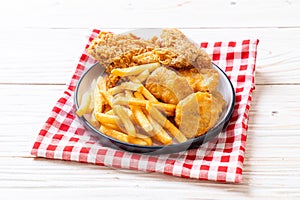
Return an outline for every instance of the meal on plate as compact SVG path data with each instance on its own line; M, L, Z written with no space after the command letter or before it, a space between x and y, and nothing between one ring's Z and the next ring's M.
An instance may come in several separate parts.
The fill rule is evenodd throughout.
M226 103L222 96L217 89L219 82L219 73L213 68L209 55L194 44L180 31L176 29L163 29L159 37L154 37L149 40L142 39L132 34L114 34L107 32L102 32L95 38L87 49L87 53L98 61L106 71L105 75L100 74L83 95L77 112L78 116L85 116L91 124L101 132L120 141L144 146L159 145L166 145L183 142L202 135L215 125Z

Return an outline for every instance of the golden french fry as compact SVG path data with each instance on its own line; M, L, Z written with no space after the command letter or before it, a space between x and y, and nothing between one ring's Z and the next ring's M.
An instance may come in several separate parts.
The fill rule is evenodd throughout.
M130 143L142 146L149 146L147 142L148 141L144 141L146 140L140 138L132 137L129 136L128 139L129 143ZM151 144L152 146L152 142L151 140Z
M151 103L149 100L134 98L120 97L116 99L115 98L113 104L120 105L124 105L137 106L146 107L146 104ZM156 108L164 112L169 116L173 116L175 115L176 105L172 104L168 104L160 102L153 102L152 105Z
M112 129L112 128L105 126L102 125L99 130L100 131L108 136L116 139L120 141L130 143L139 145L144 146L151 146L152 144L152 140L149 138L140 138L132 137L120 131Z
M128 105L129 104L129 100L130 98L123 96L125 97L119 97L121 96L118 97L113 99L112 102L113 105Z
M109 110L105 112L104 113L108 115L114 115L114 113L112 109Z
M96 80L94 79L91 84L91 86L89 90L90 94L90 102L88 108L86 112L89 113L91 113L94 109L94 99L95 99L94 95L94 91L96 87Z
M131 82L124 82L112 88L108 89L109 94L114 95L118 93L120 93L124 91L125 90L137 91L142 85L143 84Z
M187 139L176 126L172 123L157 109L150 103L148 105L147 103L146 109L151 117L162 126L170 132L179 143L187 141Z
M111 95L107 92L106 91L102 91L100 90L101 95L103 96L106 102L107 102L110 107L112 107L113 103L113 99L112 95Z
M145 98L141 93L137 91L138 92L134 92L133 95L134 97L141 100L145 100Z
M153 106L161 111L163 111L165 113L169 116L174 116L175 114L176 106L177 105L164 103L160 102L154 102L150 104L154 105ZM145 101L144 103L145 107L150 101L146 100L143 101ZM129 104L131 103L129 100ZM134 103L133 101L132 103Z
M133 92L129 90L125 90L125 97L129 98L133 97Z
M107 127L102 125L99 130L103 133L108 136L116 139L123 142L127 142L128 144L129 140L128 135L125 135L127 134L121 132Z
M93 95L94 99L93 97L94 109L94 113L102 113L103 111L103 107L105 100L103 97L103 96L100 92L99 88L97 87L95 87Z
M173 116L175 115L176 105L163 103L159 102L151 104L156 108L163 112L169 116Z
M169 111L170 112L174 112L176 108L176 105L163 103L161 102L155 102L151 104L153 105L153 106L161 110ZM131 105L141 106L146 107L147 104L151 102L150 101L141 99L134 98L130 98L128 101L128 104Z
M160 125L148 115L146 115L143 113L147 120L150 124L152 128L152 130L147 131L149 135L155 139L156 140L160 142L165 145L171 144L172 143L172 139ZM144 99L144 96L139 92L135 92L134 95L136 98L140 99Z
M143 96L148 100L152 102L159 102L152 94L149 90L142 85L138 90L138 92L142 93Z
M126 111L124 107L120 105L114 105L113 108L114 113L120 118L120 120L124 126L124 128L125 128L128 135L135 137L136 135L136 130Z
M130 106L131 109L135 117L138 122L138 123L145 131L149 133L153 130L152 126L144 113L140 106ZM144 99L142 95L138 92L136 92L135 91L134 96L138 97L138 99L142 99L142 100Z
M120 118L118 116L110 114L104 113L106 114L102 113L95 113L95 117L100 123L104 125L109 124L113 124L118 125L119 123Z
M113 75L122 77L125 76L137 75L146 70L152 71L160 66L160 64L158 63L151 63L149 64L145 64L131 67L127 68L117 68L112 70L111 72Z
M149 76L150 74L149 70L146 70L142 72L137 76L129 76L129 80L131 80L133 82L137 83L141 83L145 81Z
M101 125L99 123L95 116L95 109L92 113L89 121L91 124L92 125L97 128L98 127Z
M79 108L77 109L76 114L80 117L87 113L89 105L90 105L91 98L90 91L86 91L82 96L81 101L79 104Z
M123 132L122 128L121 130L120 127L118 125L114 124L105 124L106 127L120 132ZM126 133L125 132L125 134L126 134Z
M100 90L105 91L106 91L106 81L104 77L100 76L99 76L96 82L96 84L99 90L102 91Z
M153 138L164 145L167 145L172 144L172 139L163 128L163 127L148 115L147 117L153 128L153 131L151 132L150 133Z
M134 137L128 136L130 144L131 143L138 144L140 142L139 146L140 145L146 146L152 146L153 142L152 144L152 139L149 137L141 134L137 134L137 137ZM143 145L142 143L144 143L140 141L143 141L147 144Z
M152 126L143 112L141 108L136 106L132 106L131 108L134 116L138 123L145 131L149 133L153 130Z
M148 146L152 146L153 143L151 138L149 137L144 137L146 138L138 137L140 138L146 142Z

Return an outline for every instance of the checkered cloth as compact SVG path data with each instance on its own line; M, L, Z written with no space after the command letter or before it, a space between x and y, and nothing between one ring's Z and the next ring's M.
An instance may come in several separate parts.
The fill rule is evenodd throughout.
M157 155L146 155L133 153L117 150L107 147L102 146L84 127L75 113L74 96L74 91L77 82L85 70L90 67L96 62L84 52L81 57L71 81L61 98L57 102L40 132L39 133L32 149L31 154L38 157L90 163L98 165L124 169L139 170L147 172L155 172L187 178L193 178L201 180L210 180L222 182L241 182L242 178L242 171L246 141L246 133L248 126L248 117L254 84L254 77L256 57L256 52L258 40L244 40L240 41L220 42L203 42L199 45L212 57L213 62L223 69L231 80L236 92L236 102L232 117L225 131L221 133L211 141L204 144L197 149L188 150L183 152L171 154ZM86 47L86 49L92 40L101 31L97 30L93 30Z

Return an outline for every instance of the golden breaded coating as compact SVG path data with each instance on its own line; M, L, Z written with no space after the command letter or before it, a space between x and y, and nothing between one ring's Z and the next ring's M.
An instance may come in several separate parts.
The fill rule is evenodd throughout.
M188 82L184 77L179 75L174 71L165 67L159 67L153 71L147 79L145 87L157 98L166 103L175 104L176 104L187 96L193 93L193 89L189 86Z
M177 29L172 28L168 29L163 29L161 35L162 43L161 41L161 46L175 52L179 56L171 62L172 66L172 62L189 63L189 65L193 65L197 68L211 68L211 59L207 53L198 47L192 42L180 31ZM178 68L187 67L186 65L181 65L183 66L178 66Z
M212 68L211 59L207 53L199 48L180 31L177 29L163 29L159 40L156 36L149 40L142 39L132 34L114 34L107 32L101 32L92 42L90 46L87 50L87 53L96 59L106 70L106 85L110 92L118 85L124 82L129 82L141 84L154 100L163 103L173 104L172 111L167 114L171 124L188 139L203 135L217 123L226 103L221 93L217 91L219 83L219 72ZM136 90L131 87L121 93L114 96L110 94L114 99L118 95L124 95L129 94ZM157 63L156 67L150 70L149 68L142 68L138 65L150 64L148 63ZM145 77L140 82L138 78L142 73ZM142 111L147 115L147 107L151 102L146 105L146 109ZM106 107L111 109L112 105L108 103ZM107 102L112 102L109 97ZM146 72L146 77L143 73ZM125 70L121 68L128 68Z
M211 116L210 127L213 127L217 122L226 104L226 102L223 98L222 94L220 92L216 91L215 90L212 94L212 99Z
M133 56L132 60L137 63L142 64L152 63L157 62L161 63L163 65L168 66L174 68L193 67L187 61L187 60L182 59L178 59L179 55L176 53L168 49L164 48L156 48L151 51L146 52L138 55L137 56Z
M188 81L190 86L193 88L194 92L198 92L199 91L203 92L207 92L211 93L217 90L217 88L219 84L219 73L214 69L203 69L197 70L199 69L191 68L193 69L189 69L179 70L179 73L185 77Z
M182 132L187 138L191 138L199 136L205 133L209 130L211 123L211 111L213 99L212 101L212 95L206 92L198 92L190 95L185 98L178 103L176 109L175 121L177 125Z
M100 32L98 36L92 42L92 43L87 50L87 53L96 59L102 66L106 68L107 67L112 63L113 59L126 53L132 51L134 51L142 49L152 49L156 47L158 47L158 45L155 39L149 40L145 40L138 37L132 34L114 34L107 32Z
M126 53L116 57L112 59L112 61L109 66L106 67L107 76L106 80L107 86L107 88L110 88L116 86L118 81L119 81L120 77L111 74L111 71L116 68L127 68L133 66L139 65L138 63L134 62L132 58L137 55L139 55L143 53L148 51L150 49L145 49L141 48L141 49L132 50Z

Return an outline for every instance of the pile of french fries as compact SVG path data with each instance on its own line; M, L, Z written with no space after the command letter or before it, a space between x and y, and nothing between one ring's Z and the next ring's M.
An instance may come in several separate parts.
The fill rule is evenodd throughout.
M124 142L143 146L162 145L169 145L173 143L181 143L187 140L184 134L167 118L175 116L176 105L161 102L153 96L149 90L143 84L153 70L161 66L159 63L152 63L126 68L121 68L113 69L111 74L121 77L121 84L106 90L106 79L101 76L92 82L90 89L83 94L78 110L76 112L78 116L88 115L88 121L101 132L112 138Z

